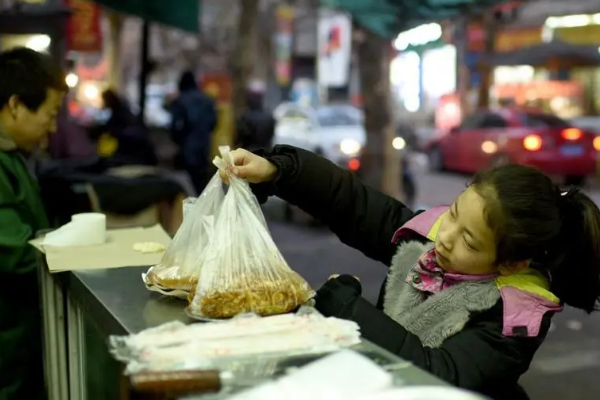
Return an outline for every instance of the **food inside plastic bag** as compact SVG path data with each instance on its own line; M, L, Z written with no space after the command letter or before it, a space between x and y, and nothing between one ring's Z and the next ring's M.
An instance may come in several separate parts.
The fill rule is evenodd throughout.
M156 288L164 294L170 294L164 290L176 290L189 291L197 284L201 266L201 256L209 247L215 220L217 216L225 195L221 178L217 172L212 178L200 196L195 201L189 200L184 203L184 207L188 208L181 226L168 247L160 263L149 270L144 279L147 286L152 290Z
M199 281L189 307L189 312L193 315L206 318L217 319L229 318L242 313L254 313L263 316L290 312L309 300L313 296L313 291L305 280L290 268L277 248L269 232L260 207L247 182L230 174L230 185L215 223L211 245L211 251L204 253ZM215 164L221 169L225 170L230 160L228 148L220 148L223 158L215 160Z

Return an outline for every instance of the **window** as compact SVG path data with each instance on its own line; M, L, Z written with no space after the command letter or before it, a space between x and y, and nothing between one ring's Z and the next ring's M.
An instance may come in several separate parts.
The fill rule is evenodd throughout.
M463 121L460 127L460 130L471 130L480 128L481 123L483 119L483 115L481 114L476 114L468 117Z
M292 109L285 111L282 116L281 119L289 121L308 121L309 119L308 115L300 110L296 109Z
M521 120L524 126L528 127L537 128L565 128L570 126L566 121L560 118L550 114L540 114L529 113L527 114L523 114Z
M361 125L362 122L359 117L357 113L347 109L341 108L328 107L330 108L322 108L317 111L317 118L320 125L325 127L344 126L352 126Z
M508 125L505 119L501 116L497 114L488 114L486 115L485 115L481 123L480 127L486 129L502 128L506 128Z

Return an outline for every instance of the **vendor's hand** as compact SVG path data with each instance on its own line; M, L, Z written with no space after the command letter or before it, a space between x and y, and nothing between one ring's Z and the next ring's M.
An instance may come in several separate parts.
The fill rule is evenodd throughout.
M228 168L228 172L239 178L244 179L251 183L261 183L270 181L274 179L277 172L277 167L266 159L244 149L236 149L238 150L231 151L230 154L233 164L234 165ZM221 178L228 184L228 179L227 175L224 171L220 171Z

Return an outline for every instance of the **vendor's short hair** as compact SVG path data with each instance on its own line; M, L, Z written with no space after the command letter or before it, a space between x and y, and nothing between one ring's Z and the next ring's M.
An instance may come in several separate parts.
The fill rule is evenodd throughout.
M48 88L66 92L69 88L66 84L64 72L51 56L25 47L19 47L0 53L0 110L4 107L12 96L17 96L22 103L31 111L35 111L43 104L46 99Z

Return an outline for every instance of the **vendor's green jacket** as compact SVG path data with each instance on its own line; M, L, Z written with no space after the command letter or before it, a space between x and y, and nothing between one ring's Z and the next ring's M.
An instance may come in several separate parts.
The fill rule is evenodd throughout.
M39 259L38 251L28 243L38 230L48 228L48 223L36 181L29 171L23 158L12 141L0 131L0 400L35 399L42 399L44 391L41 318L37 278Z

